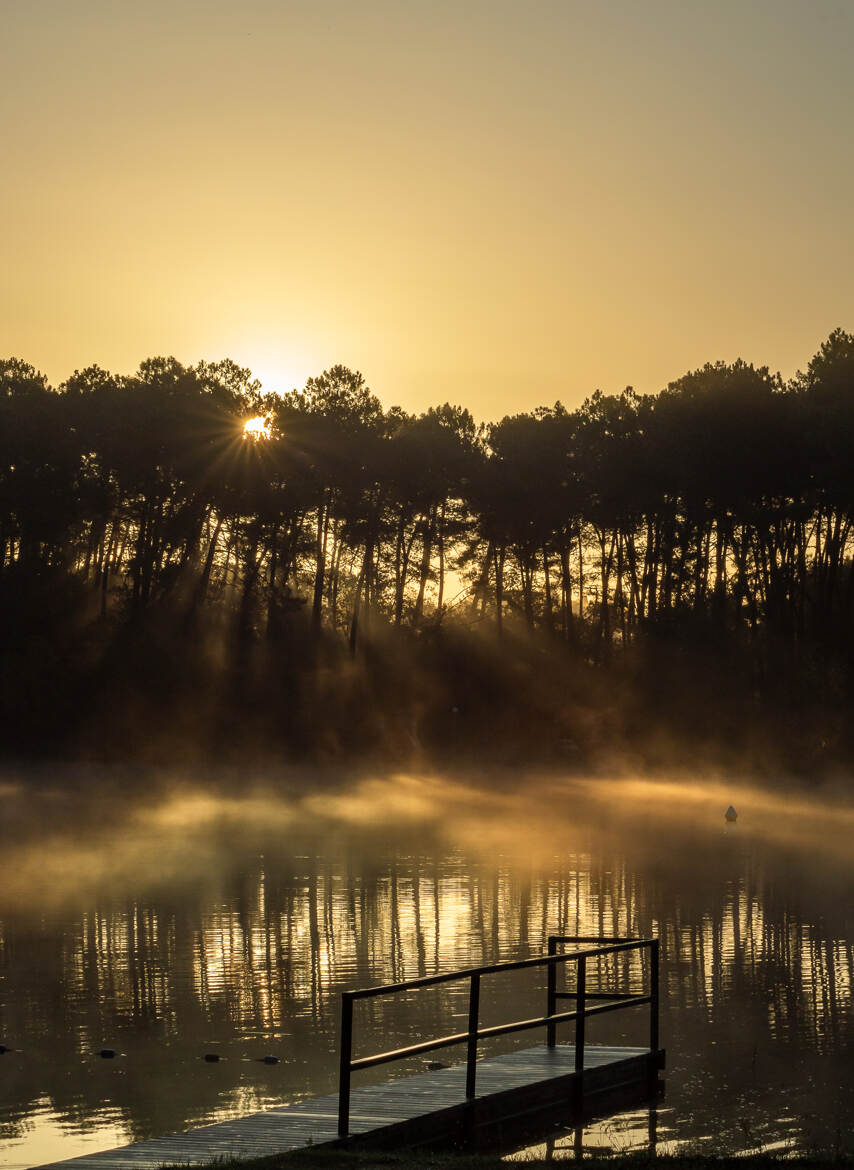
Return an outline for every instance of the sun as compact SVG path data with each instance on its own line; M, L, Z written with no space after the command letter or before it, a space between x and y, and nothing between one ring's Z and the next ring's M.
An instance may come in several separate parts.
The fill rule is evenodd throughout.
M269 439L271 432L269 419L263 416L256 416L246 420L243 429L243 437L255 440Z

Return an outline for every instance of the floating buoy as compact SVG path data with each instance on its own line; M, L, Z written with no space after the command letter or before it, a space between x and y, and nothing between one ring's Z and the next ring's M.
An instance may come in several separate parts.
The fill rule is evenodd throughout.
M220 1061L220 1055L216 1053L205 1053L203 1058L205 1062L214 1063Z
M725 820L728 822L736 822L738 815L736 811L731 804L726 810L725 815Z
M109 1048L102 1048L99 1054L101 1058L106 1059L111 1059L115 1058L116 1054L116 1050Z
M279 1063L279 1059L276 1055L268 1054L262 1058L263 1063L269 1065L273 1065Z

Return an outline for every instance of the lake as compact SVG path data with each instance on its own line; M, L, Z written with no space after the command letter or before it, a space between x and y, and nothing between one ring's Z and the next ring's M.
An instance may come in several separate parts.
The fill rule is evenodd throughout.
M622 1153L655 1141L660 1152L854 1147L852 974L854 970L854 811L827 794L752 788L744 778L654 781L508 774L470 779L404 774L357 777L220 776L203 788L198 777L74 771L25 777L10 768L0 780L0 1043L0 1167L27 1167L336 1090L339 992L485 962L538 955L550 933L661 937L662 1042L667 1049L666 1094L657 1104L524 1144L519 1155L603 1148ZM466 1027L466 983L357 1005L357 1056ZM543 969L485 980L481 1006L485 1024L543 1013ZM646 1008L589 1020L588 1041L647 1043ZM355 1075L355 1085L424 1067L418 1062ZM533 1032L483 1045L486 1052L531 1045ZM731 801L740 812L737 824L727 825L722 814ZM444 1060L464 1060L463 1048L438 1054Z

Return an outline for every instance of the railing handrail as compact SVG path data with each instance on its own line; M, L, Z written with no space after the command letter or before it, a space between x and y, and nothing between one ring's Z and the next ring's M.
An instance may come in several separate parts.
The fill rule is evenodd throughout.
M633 939L621 939L608 945L582 951L543 955L523 960L513 960L463 969L391 984L382 985L341 992L342 996L353 1000L403 992L446 982L459 981L473 976L505 972L537 966L557 965L567 962L576 961L582 957L589 958L634 949L650 947L658 943L656 939L637 938ZM561 942L577 942L599 941L584 937L562 936L550 936L550 940Z
M548 1047L556 1046L556 1024L576 1020L575 1067L579 1078L583 1072L585 1019L589 1016L650 1003L650 1050L658 1048L658 994L659 940L650 938L603 938L596 936L551 935L548 940L548 953L534 958L496 963L385 985L342 992L338 1136L346 1136L349 1128L350 1077L352 1072L461 1043L468 1043L466 1085L466 1099L474 1099L478 1041L484 1039L542 1026L546 1026ZM352 1055L353 1005L355 1000L392 994L464 979L470 980L468 1031L353 1060ZM481 975L514 971L533 967L548 967L547 1012L546 1016L479 1028L479 996ZM635 950L650 949L650 989L648 994L607 993L586 991L586 959ZM578 963L576 992L557 992L556 987L557 966L570 962ZM577 1000L577 1008L567 1012L556 1013L557 998ZM558 953L557 946L565 943L596 944L583 950ZM599 1001L594 1007L587 1007L587 998Z

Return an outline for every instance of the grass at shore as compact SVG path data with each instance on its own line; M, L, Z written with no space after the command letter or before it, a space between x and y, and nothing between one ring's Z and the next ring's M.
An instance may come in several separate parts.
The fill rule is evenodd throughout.
M307 1170L508 1170L508 1166L516 1165L528 1170L553 1170L555 1160L524 1159L510 1164L497 1155L447 1155L414 1150L397 1153L360 1153L331 1149L307 1149L248 1161L223 1160L210 1163L217 1170ZM764 1170L784 1164L788 1167L854 1170L854 1157L825 1154L757 1154L715 1157L688 1154L655 1156L642 1152L637 1154L583 1157L584 1170L599 1170L619 1164L619 1170L716 1170ZM163 1170L179 1170L179 1167L164 1167ZM570 1164L574 1159L559 1159Z

